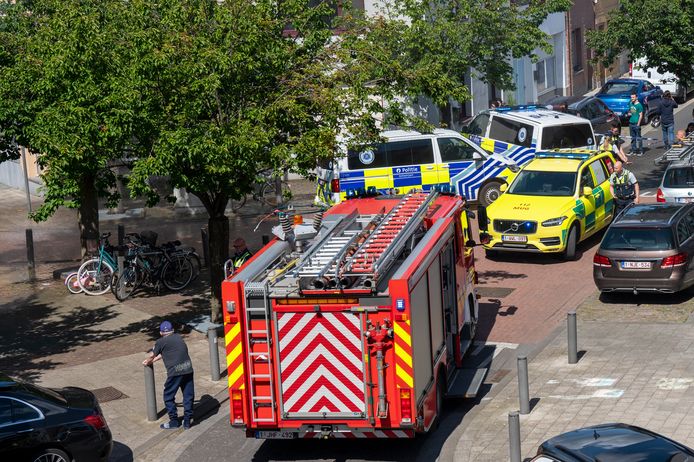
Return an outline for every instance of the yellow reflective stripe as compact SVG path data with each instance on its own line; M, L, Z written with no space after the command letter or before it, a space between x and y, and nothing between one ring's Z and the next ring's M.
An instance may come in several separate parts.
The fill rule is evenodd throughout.
M392 176L392 170L389 166L388 168L381 168L364 170L364 178L381 177L387 177Z
M395 345L395 354L405 362L408 366L412 367L412 359L411 355L407 352L397 343Z
M236 360L241 353L242 351L242 345L240 341L235 348L227 355L227 365L229 366L234 362L232 361Z
M240 323L236 323L231 329L225 336L225 341L226 345L229 345L234 338L239 335L240 331Z
M411 339L410 334L403 329L400 325L399 323L395 323L394 327L394 331L398 339L402 340L406 344L411 347ZM407 324L409 325L409 321Z
M414 386L412 377L405 372L402 368L396 368L396 372L399 378L404 382L411 388Z
M229 387L231 387L242 375L244 370L242 362L233 372L233 373L229 375L229 381L228 379Z

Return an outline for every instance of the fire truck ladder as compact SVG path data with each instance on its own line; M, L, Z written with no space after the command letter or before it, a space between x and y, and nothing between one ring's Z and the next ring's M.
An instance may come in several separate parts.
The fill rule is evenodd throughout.
M359 216L356 210L342 220L332 228L328 230L321 240L315 244L294 270L294 275L303 278L311 278L315 281L321 280L325 275L334 272L338 259L348 251L350 247L361 238L373 231L384 217L384 208L380 213L375 215ZM350 227L355 223L362 223L363 227L355 228Z
M342 276L365 276L374 278L368 285L375 284L375 279L381 274L385 273L424 218L429 207L436 197L437 193L427 193L418 192L407 194L389 213L381 222L371 235L364 241L356 252L343 264Z
M267 283L268 282L246 282L244 289L245 294L246 332L247 369L250 381L248 390L253 406L251 417L254 422L276 422L276 407L275 392L273 380L273 365L271 351L271 322ZM251 329L251 319L254 314L262 314L265 328L261 329ZM255 394L259 383L269 385L270 395ZM270 417L258 417L257 412L260 407L267 407L271 410ZM256 363L267 363L268 372L261 374L256 372ZM254 344L266 344L266 351L254 351ZM257 306L258 299L262 295L263 307ZM256 324L261 320L254 316L253 320Z

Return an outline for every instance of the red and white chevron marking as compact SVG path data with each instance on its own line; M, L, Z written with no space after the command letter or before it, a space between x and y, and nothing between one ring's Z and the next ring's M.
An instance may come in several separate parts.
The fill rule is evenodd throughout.
M330 438L343 439L348 439L369 438L373 439L378 438L414 438L414 431L410 430L353 430L349 432L334 432L330 434ZM308 432L302 438L322 438L323 435L319 432Z
M278 315L279 347L283 409L285 413L318 414L345 413L360 414L366 412L363 356L360 320L358 315L350 313L282 313Z

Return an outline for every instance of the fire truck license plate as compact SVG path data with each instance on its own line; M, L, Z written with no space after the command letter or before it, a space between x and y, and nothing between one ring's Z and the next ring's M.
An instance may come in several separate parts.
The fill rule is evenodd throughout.
M255 436L258 439L293 439L297 438L298 434L294 432L284 431L256 431Z
M509 242L526 242L527 240L527 236L521 235L502 235L502 241Z

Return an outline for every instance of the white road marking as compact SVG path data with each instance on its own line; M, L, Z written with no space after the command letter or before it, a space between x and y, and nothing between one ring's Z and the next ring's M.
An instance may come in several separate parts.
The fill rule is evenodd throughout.
M694 382L694 379L686 378L662 378L658 380L656 385L659 389L664 390L685 390L689 388L690 384Z
M596 390L593 394L589 395L550 395L547 397L561 400L586 400L596 398L604 398L613 399L620 398L624 394L624 390L620 389L604 389L600 390Z
M652 191L647 191L640 194L640 197L652 197L656 196L656 193Z
M617 379L607 378L601 378L597 377L599 378L575 379L573 380L577 385L585 387L609 387L614 385L617 381Z

